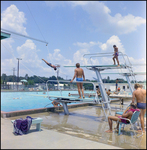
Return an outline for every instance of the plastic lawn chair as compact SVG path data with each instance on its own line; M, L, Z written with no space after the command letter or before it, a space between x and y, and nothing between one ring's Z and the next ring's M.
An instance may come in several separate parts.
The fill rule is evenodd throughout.
M115 114L122 115L123 113L123 111L116 111ZM129 104L126 109L131 106L130 105L130 104Z
M122 118L122 117L119 119L118 119L117 123L119 123L118 135L120 135L122 125L124 124L125 125L131 125L132 128L136 137L137 137L136 133L135 133L134 129L134 125L137 121L140 113L140 109L139 111L135 111L132 116L131 119L131 120L127 118ZM129 122L130 123L125 123L118 121L121 119L128 120ZM143 130L142 133L142 134L138 136L138 137L142 136L143 134ZM139 125L141 129L142 130L140 123ZM124 128L124 127L123 126L123 128Z

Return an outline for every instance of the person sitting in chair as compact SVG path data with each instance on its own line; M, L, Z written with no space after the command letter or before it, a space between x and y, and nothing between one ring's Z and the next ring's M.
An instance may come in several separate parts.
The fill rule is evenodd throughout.
M111 133L113 132L112 127L112 121L118 121L118 118L119 120L119 121L124 123L128 123L128 121L124 119L119 119L119 118L123 117L121 118L126 118L131 119L132 115L133 115L134 111L139 111L139 110L135 108L137 107L135 103L131 103L130 105L130 109L128 111L128 109L124 111L124 113L123 114L119 116L120 115L114 116L109 116L108 119L109 126L109 130L108 130L104 132ZM119 126L119 125L118 123L117 126L117 130Z

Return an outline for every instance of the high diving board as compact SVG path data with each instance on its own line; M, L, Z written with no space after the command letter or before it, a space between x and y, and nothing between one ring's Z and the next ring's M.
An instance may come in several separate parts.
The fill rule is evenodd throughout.
M120 66L116 65L94 65L80 66L81 67L85 67L91 69L89 70L96 69L104 70L107 69L122 69L122 68L126 69L128 66L129 68L129 66L122 64ZM63 66L66 67L77 67L75 66Z
M132 75L131 73L126 73L128 72L124 73L100 73L103 74L115 74L126 75L126 74L130 76ZM146 72L134 72L133 71L133 75L146 75Z

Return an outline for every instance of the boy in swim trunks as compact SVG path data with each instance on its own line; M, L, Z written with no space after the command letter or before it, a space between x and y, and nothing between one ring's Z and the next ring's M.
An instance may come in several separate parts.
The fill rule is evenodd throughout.
M46 60L42 59L46 64L53 68L55 69L53 70L57 70L57 67L61 67L58 65L59 66L52 65L52 64L47 62Z
M133 93L132 100L132 102L135 102L135 98L136 98L137 104L137 108L140 109L141 113L140 114L140 120L143 133L144 131L145 133L144 124L144 117L146 110L146 90L141 88L140 84L136 83L134 86L135 90L136 89ZM141 130L137 130L140 132L141 132Z
M113 56L114 65L116 65L115 60L115 58L118 64L118 68L120 65L119 66L118 53L118 49L115 44L114 46L113 44L114 51L114 55L113 53L114 58Z
M75 72L73 79L70 81L72 83L76 76L76 81L80 81L78 82L77 83L78 90L79 96L80 99L81 97L81 90L82 92L83 99L84 97L85 99L84 95L83 84L84 83L80 82L84 80L85 82L85 77L84 72L82 68L80 68L80 64L78 62L76 65L77 69L76 67Z
M131 119L132 115L133 115L134 111L138 111L138 109L136 109L136 104L132 103L130 105L130 109L126 109L123 114L119 116L120 115L114 116L109 116L108 119L109 126L109 130L108 130L104 132L111 133L113 132L112 127L112 121L118 121L119 117L120 119L119 121L126 123L128 123L125 119L121 119L120 117L125 118ZM119 123L117 126L117 130L119 125Z

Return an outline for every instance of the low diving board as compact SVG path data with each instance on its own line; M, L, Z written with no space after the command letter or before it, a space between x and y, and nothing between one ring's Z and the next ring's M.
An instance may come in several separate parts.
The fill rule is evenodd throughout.
M39 95L35 94L37 95L33 94L28 94L31 96L38 96L46 98L48 98L51 100L53 101L62 102L70 102L68 103L73 102L92 102L95 100L92 98L83 98L85 99L81 98L81 99L77 97L67 96L62 96L48 95L50 96L46 95ZM50 99L50 98L54 98L52 99Z
M54 101L62 103L64 109L64 113L65 115L69 115L68 106L67 108L67 103L76 102L87 102L85 103L92 102L96 102L94 99L90 98L88 98L80 99L76 97L72 97L60 96L48 96L48 97L51 101L52 99L49 98L56 98L54 99L53 99Z
M65 115L69 115L68 106L67 108L67 103L76 102L80 102L81 104L81 102L85 103L83 102L87 103L91 103L96 102L96 100L91 98L87 98L81 99L76 97L68 96L62 96L48 95L41 95L29 94L32 96L40 96L49 98L49 100L57 102L62 103L64 110Z
M51 95L47 96L50 98L54 98L58 101L60 101L64 102L62 101L71 102L75 102L73 101L78 102L76 101L82 102L91 101L91 102L95 99L89 98L81 98L81 99L77 97L67 96L58 96Z

